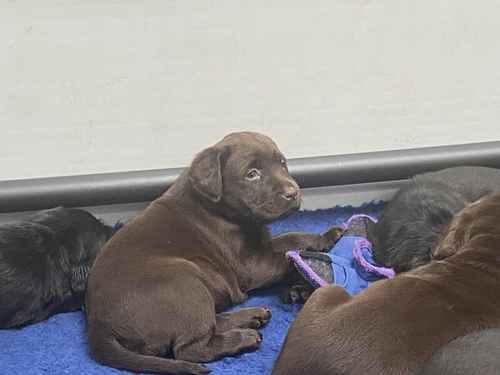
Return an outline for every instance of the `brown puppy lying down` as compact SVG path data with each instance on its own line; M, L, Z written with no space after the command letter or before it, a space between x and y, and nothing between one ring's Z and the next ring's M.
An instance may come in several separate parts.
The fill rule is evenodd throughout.
M440 348L454 339L482 329L500 327L500 193L482 199L466 207L455 216L445 234L433 252L433 260L429 264L400 275L393 279L377 282L352 299L341 287L329 286L318 289L306 303L290 330L281 353L273 371L273 375L313 374L318 375L395 375L418 374L425 362Z
M141 215L121 229L105 247L92 269L87 292L88 327L91 352L103 364L132 371L177 374L202 374L210 370L195 362L204 362L258 348L262 339L257 330L271 318L270 311L265 308L247 308L229 313L221 312L226 308L244 301L249 291L283 281L292 270L283 253L294 248L321 250L330 249L341 231L337 227L324 234L290 233L271 238L266 224L299 208L301 199L299 187L289 174L284 157L271 138L255 133L234 133L199 154L169 190L151 204Z

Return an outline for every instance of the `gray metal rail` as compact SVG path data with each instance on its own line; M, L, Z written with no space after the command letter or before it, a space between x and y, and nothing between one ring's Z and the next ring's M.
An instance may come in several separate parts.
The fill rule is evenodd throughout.
M480 165L500 168L500 141L400 150L290 159L289 166L292 174L303 188L352 184L405 179L417 173L460 165ZM166 169L45 178L0 181L0 212L12 212L42 209L61 205L69 207L106 205L149 201L154 199L169 187L180 173L182 168Z

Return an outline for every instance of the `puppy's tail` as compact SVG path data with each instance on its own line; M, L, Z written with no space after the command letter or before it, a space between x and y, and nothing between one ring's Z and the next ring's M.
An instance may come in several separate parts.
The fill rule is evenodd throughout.
M116 368L135 372L180 375L198 375L207 374L211 371L206 367L196 363L153 356L140 354L132 351L121 345L116 338L112 336L102 337L105 333L101 332L94 336L100 337L96 341L91 339L91 347L94 358L99 362L105 365Z

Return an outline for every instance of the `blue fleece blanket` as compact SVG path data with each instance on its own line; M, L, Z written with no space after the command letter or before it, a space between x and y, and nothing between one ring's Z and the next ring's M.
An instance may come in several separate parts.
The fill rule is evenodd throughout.
M10 375L81 374L92 375L129 374L129 372L117 370L99 365L91 359L88 352L84 314L79 312L56 315L47 321L18 330L0 330L0 374ZM273 363L278 355L288 328L299 310L298 306L283 305L279 299L279 291L277 288L253 294L242 306L268 306L272 311L272 319L262 331L264 340L260 349L256 352L243 354L237 357L226 358L208 365L214 375L223 375L270 374ZM312 211L302 211L271 225L271 229L274 234L298 230L319 233L334 225L339 225L355 213L364 213L377 216L382 207L382 204L372 204L357 208L346 207Z

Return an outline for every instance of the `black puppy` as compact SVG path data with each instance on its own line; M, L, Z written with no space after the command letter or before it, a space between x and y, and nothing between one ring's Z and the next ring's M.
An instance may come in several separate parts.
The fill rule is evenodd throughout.
M500 170L492 168L463 166L445 169L438 171L416 175L406 183L385 207L377 224L368 223L369 227L368 237L373 244L373 254L376 261L383 266L394 268L397 273L410 270L427 263L431 260L430 252L454 216L468 204L490 193L500 191ZM314 290L309 284L302 282L284 291L281 297L284 303L304 303Z
M420 375L497 375L500 370L500 329L487 329L482 331L476 332L456 339L445 346L435 353L431 359L424 368Z
M370 228L369 238L373 244L373 254L376 261L384 266L394 268L397 273L410 270L427 263L431 260L431 250L437 242L440 236L452 220L453 216L470 203L488 194L500 191L500 170L492 168L480 167L455 167L434 172L426 173L414 176L395 196L387 205L381 215L379 222Z
M58 312L78 310L82 305L89 271L100 249L113 233L113 229L103 224L88 212L78 209L56 208L39 212L26 220L0 226L0 328L14 328L41 321Z

